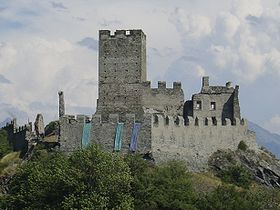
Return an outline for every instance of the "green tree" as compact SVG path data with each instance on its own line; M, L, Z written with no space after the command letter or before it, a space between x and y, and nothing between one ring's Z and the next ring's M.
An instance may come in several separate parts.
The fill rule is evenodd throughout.
M12 148L10 144L9 144L7 132L3 129L0 129L0 158L1 158L7 154L12 151Z
M184 163L180 162L172 161L164 165L160 166L154 166L145 161L138 158L134 159L130 157L127 160L134 176L133 188L132 192L135 199L135 209L147 209L151 210L155 209L170 210L196 209L194 205L196 198L191 183L190 174L188 173Z
M38 156L21 167L14 177L10 186L10 195L6 200L6 207L12 209L107 209L132 209L133 199L130 194L132 178L127 165L123 160L121 156L117 154L106 153L94 145L83 150L76 151L69 157L59 153L52 153L48 155L44 154L40 159Z
M250 173L249 172L249 171L240 165L233 165L235 166L231 166L225 170L222 170L218 175L224 182L234 184L240 187L247 188L251 185L252 182Z

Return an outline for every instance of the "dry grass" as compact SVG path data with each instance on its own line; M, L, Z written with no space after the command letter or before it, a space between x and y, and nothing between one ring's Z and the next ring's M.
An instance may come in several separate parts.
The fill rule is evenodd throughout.
M57 142L58 140L58 136L56 135L50 135L52 136L48 136L44 137L44 142Z
M17 166L21 163L21 159L19 158L20 154L19 152L12 152L3 157L0 161L0 175L10 175L15 173Z
M203 172L205 173L192 173L192 179L195 190L199 192L207 192L211 191L215 189L220 185L222 184L222 182L219 178L215 177L212 173L208 172Z

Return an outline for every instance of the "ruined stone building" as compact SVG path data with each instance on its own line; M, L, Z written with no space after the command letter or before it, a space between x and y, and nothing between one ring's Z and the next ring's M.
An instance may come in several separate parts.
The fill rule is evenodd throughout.
M15 120L14 118L11 122L6 124L2 129L4 129L7 133L8 140L10 144L14 151L19 151L23 154L25 154L28 150L28 142L27 138L32 131L32 123L26 124L22 126L17 126L16 118Z
M239 86L232 87L230 81L224 86L210 86L208 77L203 77L201 92L193 95L191 101L185 101L183 91L180 82L174 82L172 88L166 88L166 82L160 81L157 88L151 88L151 82L146 80L146 36L142 30L117 30L113 35L107 30L100 30L99 35L99 86L96 112L92 117L81 115L74 116L65 115L63 93L59 92L59 102L60 130L59 141L61 150L67 152L95 143L108 151L116 151L127 153L151 154L156 162L160 162L173 159L184 159L192 170L202 170L207 168L207 159L216 150L225 148L236 149L240 141L244 141L252 148L256 148L255 134L247 129L247 121L241 118L238 95Z
M44 125L43 118L42 114L37 114L36 119L34 123L34 128L33 130L32 122L30 122L24 125L20 126L17 125L17 121L15 118L9 122L3 127L1 129L5 130L7 133L7 139L13 151L20 152L20 156L23 158L26 157L27 153L31 151L37 144L38 143L42 141L44 137Z

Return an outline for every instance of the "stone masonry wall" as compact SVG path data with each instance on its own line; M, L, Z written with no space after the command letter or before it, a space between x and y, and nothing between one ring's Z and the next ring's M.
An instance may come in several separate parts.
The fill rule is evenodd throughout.
M129 148L131 137L134 121L135 123L135 115L131 114L127 114L123 121L120 120L119 115L115 114L111 114L108 121L102 122L102 116L98 115L94 115L92 121L91 141L96 143L101 146L105 150L110 152L114 150L114 142L117 122L124 122L124 125L122 143L122 148L121 152L127 153L129 152ZM137 152L142 153L146 153L151 150L151 116L145 116L141 122L141 126L140 130L138 134L137 148Z
M108 30L101 30L99 33L99 95L97 107L97 114L101 114L102 116L107 117L111 114L117 113L123 115L127 113L132 113L140 116L143 114L141 100L141 82L146 81L146 37L142 30L117 30L112 36Z
M122 143L122 147L121 152L129 153L129 148L132 131L135 120L135 115L131 114L126 114L122 121L118 114L110 114L108 118L102 118L102 115L94 114L92 119L86 119L91 121L92 125L91 129L90 138L89 144L95 143L101 146L105 150L111 152L114 150L114 144L116 128L118 122L123 122L124 124ZM62 151L67 152L71 152L82 147L82 142L83 128L86 116L79 116L76 117L72 116L66 116L60 119L61 126L60 147ZM146 153L151 151L151 116L147 115L140 121L136 121L141 123L141 127L139 133L138 132L137 151L139 153Z
M161 113L165 115L175 116L180 115L182 115L183 111L184 101L184 94L180 82L174 82L173 84L173 88L166 88L166 82L162 81L158 81L158 88L151 88L150 86L150 82L147 82L143 83L144 88L143 93L142 99L143 103L143 108L145 113Z
M68 153L80 148L81 148L82 144L82 142L83 128L86 117L82 115L77 115L77 117L68 115L64 115L63 117L60 117L60 138L59 136L60 147L61 151Z
M193 95L193 117L206 117L204 116L214 117L222 119L223 118L227 118L231 119L233 115L233 98L231 93L224 93L220 94L197 94ZM216 108L215 110L211 110L211 102L215 102L216 104ZM197 101L201 101L201 109L197 109L197 104L196 106Z
M221 120L217 120L217 125L213 125L211 119L208 119L208 125L205 125L205 119L200 119L196 121L190 117L188 125L185 125L184 119L181 117L176 118L168 117L167 119L160 115L156 115L153 119L152 128L152 152L156 162L162 162L173 159L177 159L186 161L189 169L199 171L207 169L207 162L208 158L211 154L219 149L237 149L238 145L241 140L245 141L248 146L252 149L257 149L257 145L255 141L255 134L247 129L247 121L236 119L236 125L232 127L230 120L226 118L226 125L222 125Z

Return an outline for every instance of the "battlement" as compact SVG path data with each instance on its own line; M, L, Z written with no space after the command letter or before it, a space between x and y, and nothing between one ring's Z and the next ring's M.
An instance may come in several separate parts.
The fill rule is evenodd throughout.
M23 131L29 130L27 131L32 131L32 126L30 124L26 124L22 126L20 126L14 129L14 134L19 133Z
M106 39L123 38L135 36L145 36L145 35L142 30L138 29L134 29L130 30L117 30L114 32L113 32L109 30L100 30L99 33L99 39L102 40Z
M151 81L144 81L146 82L142 82L142 86L146 88L149 88L153 90L181 90L182 88L181 82L173 82L173 86L170 88L167 87L166 82L167 81L158 81L158 86L156 88L152 88L151 85Z
M91 118L89 116L85 115L65 115L61 117L61 120L64 122L71 124L80 123L91 122Z
M202 79L202 86L201 93L204 94L221 94L225 93L232 94L234 91L239 89L239 87L237 84L234 89L232 86L232 82L228 81L229 82L226 82L225 86L210 86L209 83L209 76L204 76Z
M71 124L82 124L91 122L92 123L96 125L104 123L112 123L125 122L123 123L129 122L129 123L137 121L134 119L136 119L135 114L126 114L123 118L123 115L121 118L119 114L109 114L109 117L107 117L97 114L96 114L91 117L84 115L75 115L77 116L71 115L66 115L60 118L64 123Z
M14 119L10 122L6 123L7 124L3 127L1 128L8 131L9 132L11 133L9 134L16 134L26 130L31 131L32 131L32 123L21 125L23 126L17 126L16 119Z
M118 114L109 114L109 116L110 117L106 118L101 115L96 114L92 116L92 122L95 126L96 125L104 123L112 123L114 124L119 122L128 123L134 123L136 120L136 115L134 114L127 114L123 117L119 117L121 116Z
M7 122L5 126L2 127L2 129L4 129L13 128L13 129L17 127L16 119L15 118L9 122Z
M225 120L213 118L200 118L196 117L196 118L189 117L185 119L181 116L176 117L159 115L155 114L154 116L153 114L152 122L154 127L168 126L172 127L176 126L177 127L201 127L205 128L207 126L215 126L226 127L233 126L231 127L242 126L247 127L247 121L248 120L235 118L234 120L226 119Z

